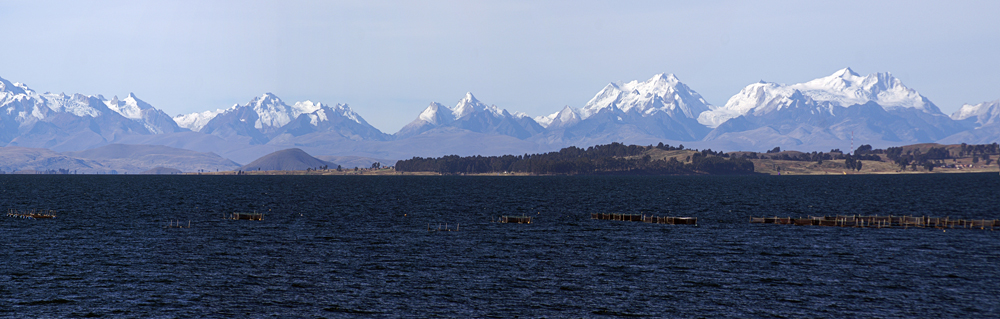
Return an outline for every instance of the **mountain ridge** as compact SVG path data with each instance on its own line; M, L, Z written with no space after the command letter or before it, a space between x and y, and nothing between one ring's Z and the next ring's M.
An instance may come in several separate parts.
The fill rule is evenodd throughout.
M887 72L861 75L846 67L824 77L789 85L762 81L748 85L721 107L712 105L672 74L660 73L646 80L609 82L580 109L565 105L556 113L534 117L482 102L469 91L452 108L433 101L417 115L416 119L391 135L373 127L346 104L331 105L307 101L286 103L270 92L254 97L246 104L171 117L130 93L123 99L95 95L38 93L23 84L0 78L0 108L8 111L0 114L0 146L40 147L60 151L80 151L117 143L161 145L203 152L213 152L236 161L249 162L277 149L298 148L320 156L356 156L366 158L396 159L423 156L544 152L570 146L583 147L614 142L649 144L661 142L707 148L742 150L766 150L775 146L808 148L849 147L851 139L881 147L896 143L937 142L983 142L1000 137L1000 108L997 101L964 106L952 116L943 115L934 103Z

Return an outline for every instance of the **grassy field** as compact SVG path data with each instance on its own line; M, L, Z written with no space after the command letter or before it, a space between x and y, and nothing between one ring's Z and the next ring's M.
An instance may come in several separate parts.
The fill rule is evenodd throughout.
M862 161L862 171L847 170L844 160L828 160L821 163L810 161L791 161L764 159L751 160L755 166L755 172L759 173L775 175L798 175L861 174L903 174L926 173L960 173L983 172L998 172L999 168L995 162L988 166L983 163L972 163L971 158L964 158L953 161L948 159L945 164L970 165L975 167L952 168L936 167L931 171L919 166L914 171L910 165L904 169L891 162L885 161Z

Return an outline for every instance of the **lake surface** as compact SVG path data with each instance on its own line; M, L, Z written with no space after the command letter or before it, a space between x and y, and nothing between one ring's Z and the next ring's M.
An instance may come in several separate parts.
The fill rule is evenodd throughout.
M997 317L1000 310L1000 231L957 229L883 229L749 224L749 217L865 214L1000 219L1000 176L994 173L856 176L519 177L293 176L116 176L0 175L0 208L56 210L59 217L47 221L0 217L0 316L5 317L441 317L856 317ZM651 224L590 219L590 212L699 217L699 226ZM534 224L492 224L491 219L502 215L535 216ZM265 211L264 221L225 220L225 213ZM459 231L429 232L440 224ZM173 220L191 228L163 228Z

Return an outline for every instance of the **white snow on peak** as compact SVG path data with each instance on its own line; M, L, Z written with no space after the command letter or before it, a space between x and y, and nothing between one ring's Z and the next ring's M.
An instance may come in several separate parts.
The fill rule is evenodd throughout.
M107 107L127 118L135 120L142 120L142 111L148 109L152 109L153 107L147 103L144 102L135 97L134 93L129 93L125 99L119 100L117 96L115 96L110 100L103 100Z
M259 97L253 99L247 106L252 108L258 117L254 124L254 128L262 129L266 126L275 128L280 127L288 123L294 118L292 115L293 109L287 105L276 96L268 92Z
M307 100L305 101L295 102L291 107L294 113L302 114L303 113L312 113L317 111L323 108L323 103L315 103L311 101Z
M306 101L295 102L290 108L291 112L289 115L290 120L295 118L302 114L306 114L310 119L310 123L314 126L321 122L329 121L326 112L322 112L325 106L321 103L315 103L308 100ZM281 125L287 124L287 122L283 124Z
M338 104L331 109L335 114L349 119L357 123L368 125L354 110L350 108L348 104ZM327 120L324 114L322 121L326 121Z
M802 83L788 85L761 81L749 85L728 100L725 106L700 114L697 119L701 124L714 128L729 119L753 112L768 111L776 107L779 101L792 96L797 91L802 95L818 102L826 102L835 107L846 107L856 104L862 104L873 101L889 111L906 108L917 109L927 113L937 114L941 111L932 103L916 91L907 87L889 73L876 73L865 76L860 75L849 68L845 68L835 72L831 75Z
M448 124L476 113L485 112L492 116L500 118L531 118L527 114L520 112L510 112L495 105L488 105L480 101L469 91L454 107L450 108L434 101L420 113L415 121L419 121L437 126Z
M461 118L478 110L489 110L493 111L496 109L495 105L492 109L478 100L474 96L471 92L467 92L464 98L462 98L452 110L453 114L456 119Z
M321 122L329 121L329 116L334 115L344 117L361 124L365 124L363 119L346 104L338 104L332 107L325 104L308 100L296 102L291 105L287 105L278 97L271 93L265 93L244 105L234 104L231 108L177 115L173 119L180 126L198 132L214 118L223 113L234 112L242 108L250 108L259 117L254 123L255 128L260 129L266 127L277 128L285 125L301 115L305 114L309 118L311 125L317 125Z
M254 124L256 129L261 129L266 126L275 128L283 126L287 124L302 114L309 114L310 121L314 126L321 122L328 121L328 116L321 110L328 109L334 113L352 120L359 123L363 123L358 115L346 105L339 104L333 108L329 108L328 106L310 101L295 102L291 107L281 101L278 97L270 93L267 93L262 96L251 101L247 106L252 108L258 115L258 119Z
M49 109L56 112L66 112L81 117L86 116L97 117L101 115L101 111L97 109L90 104L91 100L91 96L87 96L80 94L74 94L70 96L61 93L59 94L50 94L52 93L40 95L44 98Z
M577 111L568 106L565 106L561 111L545 116L539 116L534 118L535 121L545 128L556 128L574 124L580 120L580 117Z
M872 74L865 76L861 76L849 68L845 68L829 76L804 83L789 86L790 89L796 89L818 101L831 101L846 107L855 104L863 104L873 100L887 110L892 110L902 108L914 108L925 111L941 112L935 106L924 98L915 90L908 88L898 79L892 76L889 72Z
M67 95L63 93L55 94L47 92L42 94L36 93L22 83L12 83L0 77L0 105L10 114L17 113L16 120L23 123L38 120L42 120L57 113L67 113L81 117L97 117L108 114L119 114L124 117L141 123L154 133L160 133L158 128L144 122L143 113L147 110L156 110L150 104L138 99L132 92L124 99L120 99L116 96L109 100L102 95L85 95L79 94ZM19 107L11 108L13 102L17 102Z
M951 115L951 118L955 120L965 120L971 118L976 118L976 122L978 126L981 126L989 124L1000 123L1000 99L989 102L983 102L975 105L965 104L957 111Z
M432 102L424 111L423 110L417 118L421 120L431 124L438 125L447 124L442 122L449 119L453 119L454 115L450 109L441 104L436 102ZM441 116L446 115L448 116Z
M214 111L208 111L177 115L172 119L181 127L186 128L196 132L201 130L206 125L214 118L218 115L226 111L226 109L218 109Z
M695 118L699 114L712 108L700 95L682 83L672 74L666 74L660 73L643 82L633 81L626 83L610 83L589 101L580 111L580 117L585 119L602 110L614 106L625 112L635 111L644 116L648 116L660 111L675 114L679 113L688 118Z
M0 77L0 92L10 93L13 95L22 94L26 94L26 92L31 90L25 85L21 83L12 83L7 80Z

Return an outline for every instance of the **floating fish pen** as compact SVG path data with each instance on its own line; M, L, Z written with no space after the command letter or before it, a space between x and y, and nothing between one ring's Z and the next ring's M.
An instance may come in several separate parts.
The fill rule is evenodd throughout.
M167 226L164 226L164 228L191 228L191 224L190 219L188 222L186 227L180 223L179 219L178 221L169 221Z
M235 212L230 214L230 216L226 218L228 219L235 220L250 220L261 221L263 218L264 214L262 213L235 213Z
M750 223L759 224L773 224L807 226L859 227L860 228L881 228L902 227L937 228L942 229L946 228L989 229L1000 228L1000 220L980 219L959 219L919 216L869 216L847 215L836 215L834 216L811 216L807 218L777 217L750 217Z
M443 228L441 224L437 224L437 228L431 228L429 223L428 225L427 223L427 230L430 231L459 231L460 225L461 224L456 224L456 228L452 230L448 224L444 224Z
M56 218L55 211L48 211L44 212L32 210L30 211L22 211L11 209L9 209L7 215L9 217L21 218L28 219L51 219Z
M531 224L534 219L530 216L523 215L521 216L503 216L499 217L495 222L502 223L506 223L527 224Z
M630 221L659 224L682 225L697 225L697 217L670 217L656 216L641 214L626 214L604 213L591 213L591 219L601 220Z

